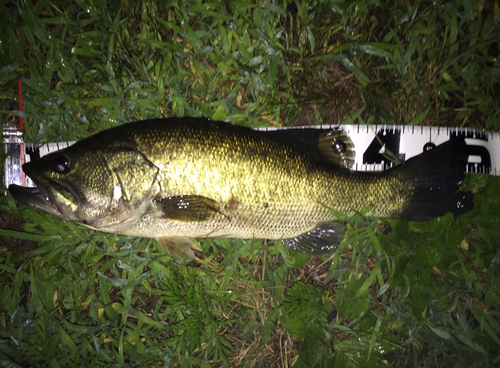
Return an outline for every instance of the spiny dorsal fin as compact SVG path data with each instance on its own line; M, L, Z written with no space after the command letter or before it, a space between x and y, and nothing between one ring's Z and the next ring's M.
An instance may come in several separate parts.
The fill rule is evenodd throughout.
M346 131L340 127L324 132L320 135L318 143L318 148L323 155L331 162L339 166L350 169L354 165L355 153L355 149L354 144L348 135Z
M327 130L323 129L306 128L302 129L289 129L266 132L265 134L272 138L280 141L293 148L304 152L320 161L324 161L346 168L351 169L354 163L355 154L354 145L347 133L342 127L332 128Z

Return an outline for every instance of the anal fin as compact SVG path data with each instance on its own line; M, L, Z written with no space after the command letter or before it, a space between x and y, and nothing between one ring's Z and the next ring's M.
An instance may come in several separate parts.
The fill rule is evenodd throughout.
M293 238L283 239L282 241L284 245L295 251L305 254L319 256L333 253L338 247L341 242L344 238L346 230L346 227L344 223L336 222L332 222L323 224L305 233Z

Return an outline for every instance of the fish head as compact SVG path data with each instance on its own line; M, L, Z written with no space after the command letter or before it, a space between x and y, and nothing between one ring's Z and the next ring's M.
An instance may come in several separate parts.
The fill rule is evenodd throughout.
M12 185L8 188L17 201L29 205L47 213L77 222L98 230L110 232L122 231L141 217L147 209L152 189L159 170L140 152L128 146L94 147L86 147L83 141L64 150L53 153L23 165L24 171L33 181L38 188L28 188Z

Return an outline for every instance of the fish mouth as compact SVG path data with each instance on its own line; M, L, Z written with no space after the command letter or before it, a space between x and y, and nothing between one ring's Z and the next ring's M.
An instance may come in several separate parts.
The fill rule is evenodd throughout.
M11 184L8 189L11 194L15 200L18 204L22 204L33 207L47 213L58 216L61 216L61 214L54 202L50 200L48 193L44 190L40 190L39 187L33 188L20 186L15 184Z
M37 187L35 188L29 187L25 187L13 184L9 185L9 190L16 202L30 206L40 210L46 213L60 217L67 217L72 218L80 202L80 197L74 189L64 181L57 179L53 179L43 180L33 173L29 173L29 164L24 164L23 169L25 172L33 181Z

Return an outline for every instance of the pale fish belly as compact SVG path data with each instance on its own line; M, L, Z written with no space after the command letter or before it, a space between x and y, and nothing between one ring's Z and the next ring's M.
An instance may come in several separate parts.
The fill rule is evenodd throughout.
M163 218L154 210L148 211L141 220L121 232L127 235L155 238L166 237L213 238L219 237L224 238L239 238L272 239L277 240L295 237L311 230L321 224L335 220L334 216L329 213L324 207L318 204L308 209L288 207L284 206L278 210L262 207L260 212L256 212L254 206L250 209L243 206L237 209L218 214L206 221L183 221L171 220Z

